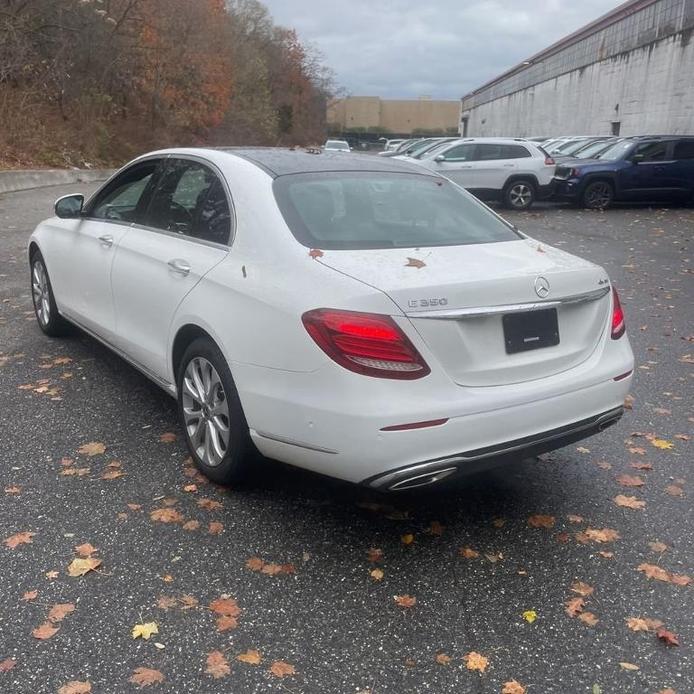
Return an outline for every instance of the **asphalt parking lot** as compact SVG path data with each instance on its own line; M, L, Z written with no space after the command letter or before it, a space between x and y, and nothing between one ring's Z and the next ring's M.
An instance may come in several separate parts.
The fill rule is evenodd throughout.
M152 691L167 692L419 693L424 692L633 694L694 691L694 529L692 471L694 344L693 208L630 207L599 213L549 205L507 216L528 234L603 264L620 290L637 363L633 400L623 420L599 436L542 457L470 479L465 485L439 492L387 497L269 462L248 488L225 490L206 483L191 469L177 426L174 402L137 372L85 335L54 341L42 335L33 317L24 247L33 226L50 212L53 199L81 188L68 186L0 195L0 596L0 692L15 694ZM150 638L132 637L136 625L157 625Z

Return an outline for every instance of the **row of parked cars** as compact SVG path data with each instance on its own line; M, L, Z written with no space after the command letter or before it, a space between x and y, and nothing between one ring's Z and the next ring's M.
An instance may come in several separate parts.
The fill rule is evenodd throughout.
M407 160L444 175L484 200L501 202L512 209L526 210L537 200L567 201L593 209L605 209L616 201L673 202L694 202L694 136L655 136L603 137L572 136L560 138L455 138L451 137L404 140L397 144L389 143L380 156Z

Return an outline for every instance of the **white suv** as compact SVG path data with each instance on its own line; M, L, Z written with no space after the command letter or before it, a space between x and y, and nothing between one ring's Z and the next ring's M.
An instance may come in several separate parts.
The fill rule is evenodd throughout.
M415 159L410 160L443 175L482 199L500 201L508 207L519 210L528 209L536 199L548 198L552 193L555 162L538 144L523 139L501 138L468 138L446 143L432 150L419 160Z

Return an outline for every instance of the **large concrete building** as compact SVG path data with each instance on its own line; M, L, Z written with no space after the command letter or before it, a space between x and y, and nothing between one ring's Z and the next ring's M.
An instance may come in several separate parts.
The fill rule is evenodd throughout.
M460 133L467 136L510 136L523 137L583 134L607 135L662 134L694 134L694 0L631 0L537 54L462 98Z
M366 132L405 135L413 134L456 133L458 128L460 113L460 102L456 100L435 100L425 97L413 100L383 100L378 97L356 96L333 100L328 106L327 122L331 132L358 133Z

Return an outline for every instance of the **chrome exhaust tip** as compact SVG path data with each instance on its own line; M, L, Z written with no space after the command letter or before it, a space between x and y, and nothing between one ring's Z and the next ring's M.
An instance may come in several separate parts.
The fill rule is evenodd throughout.
M453 474L457 471L458 467L450 467L430 472L408 477L392 484L388 488L389 491L400 491L423 487L437 483Z

